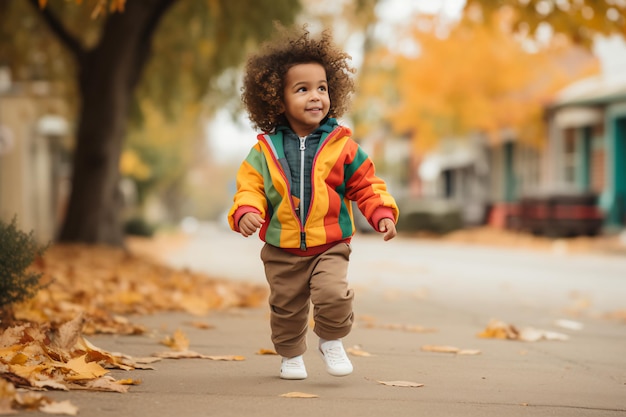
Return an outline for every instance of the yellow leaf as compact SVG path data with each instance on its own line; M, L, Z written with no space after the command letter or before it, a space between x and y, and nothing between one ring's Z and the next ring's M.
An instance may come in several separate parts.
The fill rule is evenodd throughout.
M202 354L192 351L188 351L162 352L153 354L153 356L166 359L190 359L188 358L206 359L220 361L241 361L245 360L245 356L231 355L206 355Z
M45 369L45 366L39 364L33 365L21 365L18 364L14 365L9 366L10 371L16 375L21 377L29 381L34 373L40 372Z
M456 347L452 346L438 345L425 345L421 347L421 350L427 352L448 353L458 353L460 349Z
M203 322L196 321L194 322L189 323L191 326L196 328L206 330L215 328L215 326L211 324Z
M287 392L289 393L281 394L280 397L291 398L319 398L319 396L318 395L301 392Z
M362 357L369 357L373 356L373 355L366 351L362 350L360 346L353 346L355 347L347 348L346 351L352 355Z
M70 360L64 367L72 371L72 374L66 376L67 380L93 379L101 377L109 372L97 363L95 362L86 362L86 358L87 354Z
M515 326L507 324L501 321L497 320L491 320L486 327L482 332L478 334L478 337L484 338L507 339L517 339L519 336L519 330Z
M376 381L381 384L389 386L404 387L422 387L425 385L424 384L408 381Z
M12 357L10 361L10 364L17 365L23 365L27 362L28 358L27 356L22 353L18 353Z
M271 349L266 349L262 348L256 353L259 355L277 355L277 353L275 350Z
M167 336L161 343L177 351L186 351L189 346L189 340L185 334L180 330L176 330L173 336Z
M137 379L128 378L128 379L117 380L116 382L119 384L124 385L139 385L143 382L141 380Z
M245 356L233 355L208 355L203 358L218 361L241 361L245 360Z

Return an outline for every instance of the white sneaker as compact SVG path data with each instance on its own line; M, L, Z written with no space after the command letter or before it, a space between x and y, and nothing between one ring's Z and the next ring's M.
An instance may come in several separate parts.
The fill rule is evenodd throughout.
M307 378L307 374L305 366L302 355L291 358L282 358L280 373L280 378L284 379L293 380L299 380Z
M326 364L326 369L328 373L334 376L345 376L353 372L353 367L351 362L347 356L342 343L340 340L336 340L324 341L320 340L319 351Z

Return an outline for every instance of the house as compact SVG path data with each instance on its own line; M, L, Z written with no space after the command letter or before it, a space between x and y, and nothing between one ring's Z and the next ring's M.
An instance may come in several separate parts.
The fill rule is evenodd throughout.
M549 130L548 146L546 153L546 184L550 189L567 190L577 193L590 193L598 196L597 205L603 214L605 228L612 230L626 228L626 43L620 39L609 39L600 43L600 55L605 54L603 71L600 75L588 78L574 84L562 91L546 109L546 118Z
M8 223L16 216L18 228L26 232L33 231L36 239L44 243L54 239L63 209L63 205L69 192L67 149L68 123L64 117L65 103L55 95L52 87L49 83L39 82L24 84L11 83L9 70L0 66L0 219Z
M622 228L626 226L626 71L623 78L598 76L575 84L562 92L556 100L547 109L547 117L549 128L548 164L547 165L549 187L570 190L576 192L590 192L598 195L598 205L605 215L605 226L611 228Z

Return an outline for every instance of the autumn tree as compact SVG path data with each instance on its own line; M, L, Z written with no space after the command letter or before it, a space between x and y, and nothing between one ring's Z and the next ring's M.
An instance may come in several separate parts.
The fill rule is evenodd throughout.
M464 23L457 25L444 37L430 31L413 30L413 39L419 47L420 53L416 56L387 56L396 64L393 68L397 100L387 116L397 133L412 135L416 152L421 153L431 148L442 138L462 137L474 132L480 133L493 140L498 140L502 134L512 135L528 143L536 142L541 136L542 106L554 92L576 79L597 72L598 64L589 54L572 47L565 38L540 51L531 53L510 34L507 20L511 15L502 15L495 25ZM415 27L428 27L423 22Z
M50 73L68 73L73 76L78 97L76 141L73 154L72 190L65 218L58 240L123 245L119 164L130 116L140 109L134 100L136 90L175 112L176 106L191 97L181 97L181 92L194 91L193 99L198 100L206 93L211 81L226 68L236 65L258 40L268 36L273 31L272 20L278 20L286 24L291 23L299 7L298 0L201 0L185 1L165 0L93 0L81 5L65 2L48 2L44 0L28 0L33 8L27 11L22 6L24 2L3 2L0 17L3 36L12 36L8 28L27 32L15 33L17 39L34 38L38 44L30 44L36 51L20 49L21 42L4 42L0 51L0 60L11 65L18 78L24 76L26 80L39 79ZM50 34L55 42L49 42Z
M626 3L613 1L481 0L467 0L460 19L451 21L435 16L416 15L405 38L415 45L416 53L410 56L391 52L384 45L371 51L365 58L357 105L361 131L368 130L375 124L390 122L397 133L414 137L418 153L426 150L442 137L464 135L470 132L481 132L494 139L505 131L527 141L536 141L540 134L542 105L555 91L576 79L597 72L599 68L588 51L597 35L626 35ZM391 111L384 110L392 103Z
M500 11L505 10L513 13L512 29L518 34L525 37L536 38L542 26L557 34L565 35L576 43L589 47L597 35L613 35L626 36L626 2L609 0L467 0L464 9L465 17L477 22L490 20L497 17Z

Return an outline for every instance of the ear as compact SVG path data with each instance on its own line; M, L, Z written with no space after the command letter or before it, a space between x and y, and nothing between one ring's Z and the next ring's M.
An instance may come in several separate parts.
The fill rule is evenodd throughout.
M285 107L284 100L281 99L280 103L280 107L279 108L280 114L281 114L285 113Z

